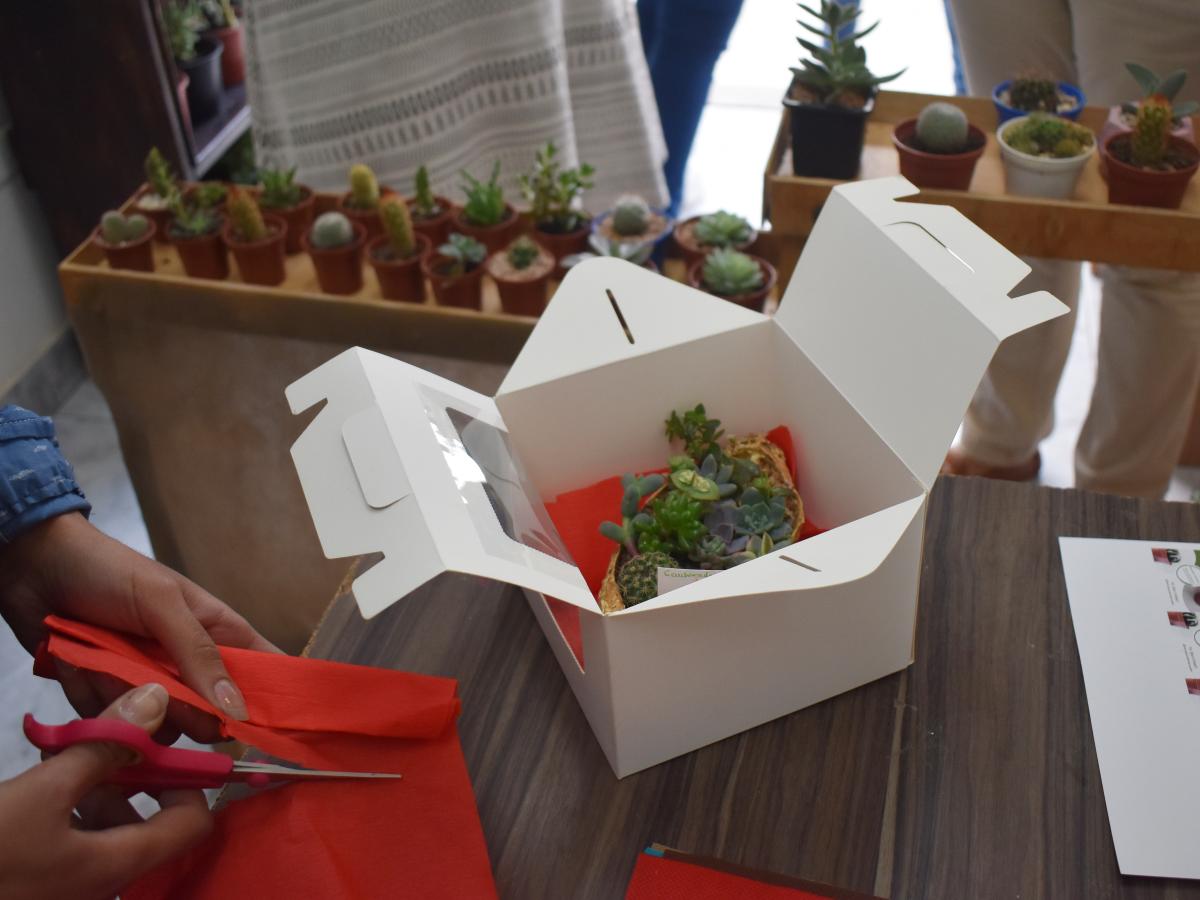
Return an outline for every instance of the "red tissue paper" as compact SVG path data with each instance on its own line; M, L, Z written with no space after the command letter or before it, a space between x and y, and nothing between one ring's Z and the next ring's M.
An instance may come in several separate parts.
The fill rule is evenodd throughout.
M832 895L814 893L800 888L767 883L747 877L683 861L672 859L646 852L639 857L624 900L728 900L733 897L742 900L833 900Z
M159 682L173 698L219 718L223 734L288 762L315 769L399 772L398 780L293 783L232 802L216 814L214 832L203 844L121 891L123 900L226 898L232 897L445 898L492 898L496 896L482 830L455 725L460 706L454 680L234 648L221 648L222 660L245 696L250 719L244 723L227 717L180 681L177 669L157 644L51 616L46 621L50 634L34 665L37 674L53 674L52 658L86 670L107 673L130 685Z

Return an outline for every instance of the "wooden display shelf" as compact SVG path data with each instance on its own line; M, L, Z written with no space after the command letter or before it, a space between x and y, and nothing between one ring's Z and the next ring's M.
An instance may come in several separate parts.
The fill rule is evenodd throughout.
M1006 195L1003 165L995 139L996 113L990 98L948 97L881 91L868 124L859 179L899 175L899 159L891 138L896 123L916 116L925 105L938 99L963 109L970 121L988 133L988 145L978 163L968 192L922 189L915 201L954 206L1007 248L1017 254L1200 272L1200 179L1192 180L1179 211L1107 203L1107 187L1098 170L1098 156L1093 154L1082 173L1074 197L1068 201ZM778 234L806 238L825 198L838 181L793 176L791 165L789 111L785 108L766 168L764 188L764 213ZM1107 116L1107 108L1088 107L1080 114L1079 122L1098 133Z

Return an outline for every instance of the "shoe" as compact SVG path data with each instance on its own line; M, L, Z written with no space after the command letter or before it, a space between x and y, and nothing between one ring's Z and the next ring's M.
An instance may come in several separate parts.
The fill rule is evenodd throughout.
M944 475L973 476L1020 482L1031 481L1037 478L1040 471L1040 455L1037 451L1025 462L1009 466L994 466L972 459L959 447L952 447L947 454L939 473Z

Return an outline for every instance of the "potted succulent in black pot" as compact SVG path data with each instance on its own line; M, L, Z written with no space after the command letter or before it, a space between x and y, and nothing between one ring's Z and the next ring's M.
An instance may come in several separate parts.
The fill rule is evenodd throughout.
M688 281L692 286L752 310L761 311L768 294L775 284L778 275L773 266L765 260L733 249L722 249L714 251L691 265L688 271Z
M557 158L558 149L552 141L537 153L531 172L518 176L521 194L530 206L530 215L538 242L552 253L557 264L566 256L586 250L592 217L581 207L580 198L583 191L592 187L593 166L582 162L578 168L562 168Z
M223 50L222 44L214 39L200 36L200 32L207 27L207 20L199 4L192 0L184 2L170 0L161 7L171 49L180 70L188 77L186 93L191 121L198 124L220 112L222 92L221 57Z
M812 57L801 60L801 67L792 69L794 79L783 104L789 109L793 171L796 176L849 179L857 175L864 141L866 121L872 110L879 86L900 76L904 70L882 77L873 75L866 65L866 51L856 43L877 26L877 22L859 32L854 31L860 8L856 2L841 3L836 0L820 0L819 10L801 3L800 8L814 18L817 24L799 20L800 26L820 39L819 43L799 37L798 42Z
M901 174L919 187L967 190L977 162L986 147L986 137L982 130L968 122L965 113L954 105L944 102L934 102L923 108L917 118L903 121L894 127L893 140L899 156Z

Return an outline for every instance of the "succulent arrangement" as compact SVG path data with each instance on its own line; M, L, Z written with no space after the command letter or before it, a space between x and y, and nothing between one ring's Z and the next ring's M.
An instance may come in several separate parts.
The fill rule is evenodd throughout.
M232 223L233 234L239 240L246 243L254 243L266 239L269 233L261 212L255 200L244 190L235 187L230 189L226 207L226 211Z
M449 260L450 264L443 273L452 277L460 276L482 263L486 257L487 253L486 247L480 242L466 235L458 233L452 233L446 243L439 246L436 251Z
M414 185L413 210L420 219L428 219L440 215L443 211L432 192L429 174L426 166L422 165L418 169L415 176Z
M898 78L904 70L885 76L876 76L867 68L865 51L857 42L878 27L877 22L860 31L855 30L860 10L857 2L841 2L837 0L820 0L819 9L801 3L797 4L814 22L798 20L799 25L820 40L814 41L798 36L797 41L812 57L801 60L800 68L793 68L794 84L803 89L814 103L860 108L875 94L879 86Z
M495 161L488 182L481 181L464 170L461 174L464 180L462 189L466 197L466 202L463 207L463 217L472 225L483 228L491 227L500 223L507 217L508 209L499 180L500 162Z
M956 154L964 152L968 147L969 125L965 112L953 105L945 102L933 102L924 107L917 117L915 134L919 149L929 153L944 154Z
M646 201L638 195L629 194L619 197L614 205L611 217L611 224L613 232L620 237L638 237L644 235L650 223L652 213Z
M259 174L262 187L259 199L260 206L270 209L287 209L295 206L301 202L304 196L302 187L295 183L296 167L289 169L262 169Z
M752 293L762 288L764 281L762 270L757 261L748 255L729 248L723 248L713 252L706 257L701 268L702 281L705 287L716 294L731 297Z
M527 236L521 236L510 245L507 251L507 260L512 267L517 270L524 270L529 268L542 252L538 245Z
M128 243L138 240L146 234L150 227L148 219L140 214L134 214L126 216L117 211L108 211L102 215L100 223L100 235L105 242L114 246Z
M622 477L621 522L602 522L599 532L619 545L615 579L626 607L636 605L657 595L657 568L680 567L710 570L731 568L791 543L803 522L803 509L778 448L758 435L725 441L719 420L709 418L703 404L682 413L673 412L665 422L666 437L682 446L682 453L669 458L669 474L626 475Z
M549 233L565 234L579 230L589 219L580 208L579 201L583 191L592 187L593 166L583 162L578 168L562 168L558 159L558 150L553 142L548 142L536 155L531 171L518 177L522 197L530 204L530 212L536 227Z
M316 249L332 249L349 245L354 239L355 235L353 227L350 221L344 214L334 211L321 214L314 222L309 233L309 242Z
M373 210L377 208L379 203L380 193L378 182L374 172L369 166L359 163L350 168L350 193L345 205L356 210Z
M719 248L743 245L750 241L753 234L753 228L747 220L735 214L722 210L700 217L696 222L692 232L699 243L708 247Z
M1035 156L1062 158L1075 157L1087 152L1094 142L1094 138L1090 130L1073 122L1052 114L1039 112L1033 114L1003 131L1003 139L1013 150Z
M389 196L380 203L379 208L381 222L390 247L396 258L405 259L411 258L416 249L416 244L411 217L407 204L398 197Z

